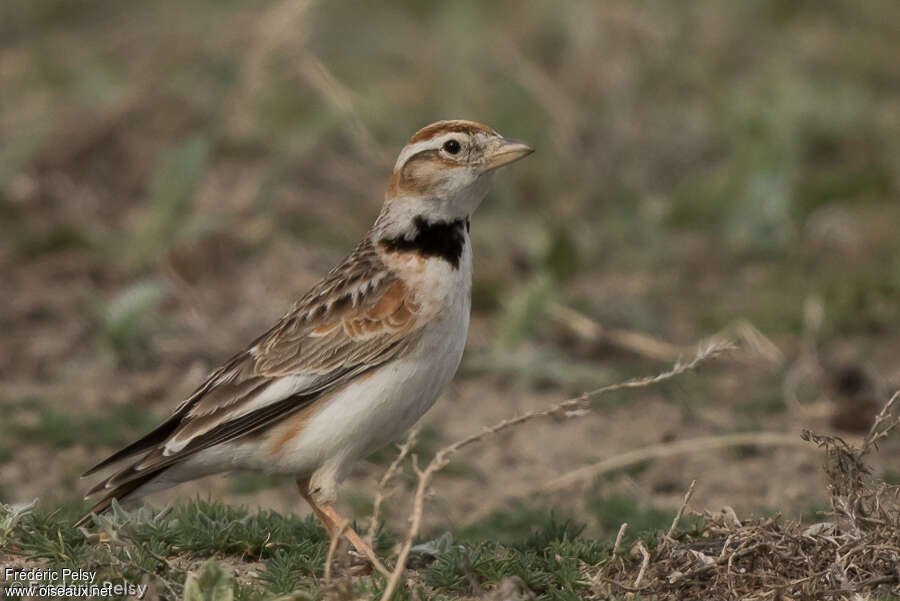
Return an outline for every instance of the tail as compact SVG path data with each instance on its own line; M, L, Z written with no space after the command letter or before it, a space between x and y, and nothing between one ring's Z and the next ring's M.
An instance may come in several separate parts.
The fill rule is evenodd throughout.
M113 464L127 457L152 449L167 439L177 428L180 423L182 415L177 413L162 424L140 439L113 454L82 474L82 477L88 476Z
M136 491L140 487L158 476L166 468L153 470L108 489L107 485L116 477L120 477L125 473L132 474L135 470L131 466L122 472L117 473L103 481L89 491L85 498L92 496L103 489L109 492L73 525L77 527L87 523L94 514L98 515L106 511L114 500L120 501ZM148 434L110 456L84 473L82 477L88 476L125 458L152 449L167 438L177 427L181 418L181 414L177 413Z
M86 524L95 515L99 515L108 510L111 505L113 500L120 501L136 491L140 487L159 475L162 470L154 471L124 483L117 487L111 490L84 515L74 525L75 528ZM90 495L95 491L91 491Z

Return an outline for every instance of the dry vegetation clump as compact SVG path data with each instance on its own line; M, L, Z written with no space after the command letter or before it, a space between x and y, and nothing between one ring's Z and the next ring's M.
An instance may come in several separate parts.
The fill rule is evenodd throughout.
M652 546L638 540L630 554L615 552L593 577L596 592L608 594L632 593L664 599L840 599L891 598L900 592L900 486L890 485L873 477L866 463L866 456L877 447L877 442L899 423L893 407L900 398L900 391L887 402L861 446L856 447L836 436L823 436L805 430L802 437L826 450L825 471L832 504L826 520L812 525L780 519L780 515L742 521L731 508L705 515L705 525L697 532L684 534L676 540L671 536L676 524Z

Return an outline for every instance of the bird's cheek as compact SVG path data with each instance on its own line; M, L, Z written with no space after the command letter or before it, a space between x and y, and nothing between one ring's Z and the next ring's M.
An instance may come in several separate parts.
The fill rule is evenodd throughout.
M401 172L400 183L400 187L404 192L413 193L422 193L437 188L439 181L439 174L430 165L419 162L414 162L405 166Z
M479 183L480 173L475 169L471 167L458 167L445 170L444 176L441 184L446 193L451 194L456 194L464 191Z

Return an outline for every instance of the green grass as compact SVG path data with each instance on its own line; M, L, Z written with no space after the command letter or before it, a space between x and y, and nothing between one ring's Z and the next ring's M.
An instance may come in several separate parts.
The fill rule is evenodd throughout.
M302 519L268 512L250 513L245 509L228 507L222 504L198 500L155 515L146 510L127 512L118 508L111 514L100 517L100 529L109 539L102 544L70 526L80 508L75 506L53 511L40 507L22 516L10 532L3 550L31 560L44 560L51 569L74 567L100 571L102 578L118 581L140 582L147 571L160 574L180 587L189 566L199 558L229 557L239 562L260 562L262 571L258 586L243 598L256 599L267 593L287 592L304 578L309 579L321 571L328 545L327 536L313 518Z
M52 508L40 505L13 515L10 507L3 506L4 519L0 521L0 550L24 561L45 563L47 570L74 567L98 571L105 580L139 582L147 573L180 593L189 572L194 572L196 581L186 588L209 587L226 582L237 599L254 600L301 591L313 597L320 595L328 538L314 517L300 518L268 511L251 512L246 509L198 499L157 513L145 508L127 511L117 505L84 531L70 526L83 509L81 503ZM519 576L540 599L574 599L587 592L588 585L581 572L582 567L607 560L620 521L630 522L628 542L640 536L649 542L671 521L672 513L638 507L633 500L619 497L596 499L590 504L597 521L587 526L548 510L517 506L499 512L451 534L440 534L437 556L415 562L416 581L421 582L420 599L442 599L474 594L472 579L488 590L508 576ZM383 589L385 581L376 574L354 578L352 589L371 595ZM380 532L376 539L376 549L386 558L397 539L391 532ZM219 566L200 568L208 558L214 558ZM409 599L409 591L398 591L396 599Z
M152 357L154 335L159 331L158 309L168 294L167 285L162 279L153 278L136 281L123 288L110 300L103 304L99 312L99 319L104 340L113 352L118 362L122 364L138 364Z
M154 259L177 241L191 213L192 200L205 172L210 150L210 140L197 136L182 142L162 154L150 181L146 210L136 228L128 239L125 251L125 260L135 265L142 265Z
M19 515L6 530L2 551L28 562L43 562L47 569L76 568L99 571L104 580L140 582L148 572L180 592L189 571L196 571L207 558L214 558L231 576L202 572L194 586L211 587L226 578L237 599L256 600L301 590L313 596L320 595L328 538L313 517L302 519L266 511L256 512L199 499L156 514L145 508L128 512L117 505L88 529L89 537L70 525L82 507L75 504L54 510L40 506ZM507 576L517 575L542 599L572 599L587 590L579 566L598 563L608 557L610 542L584 537L584 526L546 512L517 511L508 516L493 516L445 548L434 561L418 569L424 599L442 599L471 593L471 574L488 590ZM382 590L385 582L378 574L355 578L353 588L371 593ZM377 538L377 547L382 554L389 552L394 537L383 533ZM254 576L241 576L241 565L253 565ZM396 598L405 600L410 593L401 591Z

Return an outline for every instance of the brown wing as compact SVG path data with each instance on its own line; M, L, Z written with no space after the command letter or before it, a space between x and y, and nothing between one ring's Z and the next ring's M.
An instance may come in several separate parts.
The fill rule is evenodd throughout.
M99 484L89 494L105 489L114 488L162 469L202 449L243 436L280 420L345 384L358 375L405 354L417 341L423 316L411 290L384 265L370 242L366 241L307 294L271 329L213 373L193 394L178 407L172 417L150 434L115 454L85 474L91 473L130 455L146 452L138 461Z

